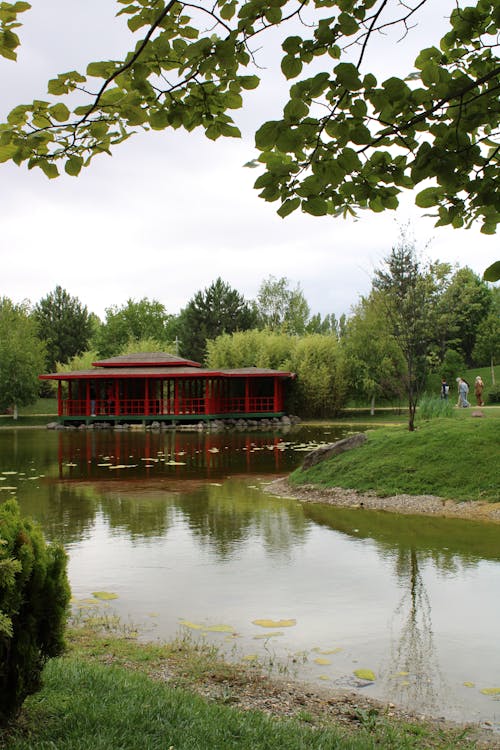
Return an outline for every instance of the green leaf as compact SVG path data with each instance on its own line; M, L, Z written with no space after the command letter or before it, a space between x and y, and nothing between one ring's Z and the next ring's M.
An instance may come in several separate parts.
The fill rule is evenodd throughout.
M83 158L76 156L71 156L66 162L64 167L67 174L71 176L77 176L80 172L83 165Z
M257 131L255 135L255 144L258 149L264 149L269 148L275 145L279 132L279 122L275 121L268 121L261 126Z
M335 67L334 72L340 85L351 91L358 91L362 86L356 66L351 63L340 63Z
M0 163L6 162L12 158L17 149L13 144L0 145Z
M52 117L59 122L63 122L67 121L70 115L70 111L66 105L62 103L58 103L50 107L49 111Z
M154 130L162 130L169 126L169 113L165 110L159 110L152 113L149 118L149 122L151 126Z
M281 62L281 69L286 78L289 79L294 78L299 75L302 70L303 65L301 60L297 58L290 55L286 55Z
M44 173L49 179L53 179L59 176L59 172L56 165L45 160L41 158L35 165L41 168Z
M500 261L497 261L491 265L484 271L483 277L484 281L493 282L500 280Z
M246 90L251 90L257 88L260 82L259 76L254 75L249 76L242 76L238 78L238 80L242 88Z
M297 209L300 205L300 198L296 197L297 198L290 199L285 201L278 210L277 212L280 217L284 218L290 214Z
M327 214L328 210L328 206L327 201L321 198L317 197L315 198L311 198L307 200L302 203L302 207L305 212L314 216L322 216Z
M428 208L436 206L439 202L439 200L442 195L442 188L434 187L429 187L418 193L415 199L415 204L421 208Z

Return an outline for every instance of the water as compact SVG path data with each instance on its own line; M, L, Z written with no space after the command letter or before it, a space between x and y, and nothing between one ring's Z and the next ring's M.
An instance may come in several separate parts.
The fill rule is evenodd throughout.
M497 645L500 620L500 527L454 519L401 516L381 512L340 509L276 498L262 491L266 483L298 466L312 445L344 437L346 431L300 428L284 434L243 433L208 435L197 433L90 432L0 431L0 499L16 495L24 512L40 521L49 539L62 541L69 553L69 572L76 610L117 613L124 623L139 627L142 638L159 639L186 632L214 641L228 654L275 664L284 673L335 688L354 688L427 714L468 721L488 721L500 729L500 696L480 693L484 689L500 687L500 653ZM366 683L354 674L359 668L373 671L376 680ZM118 597L109 601L96 600L92 592L108 592Z

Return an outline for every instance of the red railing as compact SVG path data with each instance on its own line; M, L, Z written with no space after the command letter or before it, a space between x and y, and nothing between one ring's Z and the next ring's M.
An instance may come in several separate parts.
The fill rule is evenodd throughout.
M112 399L99 399L88 401L84 399L62 399L62 416L121 416L186 415L225 414L264 413L275 412L275 405L273 396L259 396L257 397L231 397L212 401L212 409L207 411L207 404L208 400L203 397L196 398L134 399L121 399L117 402Z

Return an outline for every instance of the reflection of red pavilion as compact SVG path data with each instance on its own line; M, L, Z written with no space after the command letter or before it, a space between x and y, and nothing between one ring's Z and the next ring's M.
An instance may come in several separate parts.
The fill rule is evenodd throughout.
M78 371L40 375L40 379L58 381L58 414L62 422L125 421L171 421L182 422L230 418L259 418L284 416L284 382L295 377L294 373L254 367L235 369L203 369L198 363L161 352L124 355L93 363L93 369Z

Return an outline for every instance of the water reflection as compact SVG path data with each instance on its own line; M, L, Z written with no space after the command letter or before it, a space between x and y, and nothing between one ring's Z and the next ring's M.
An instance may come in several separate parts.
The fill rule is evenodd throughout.
M39 519L48 538L61 540L69 551L72 589L77 597L88 598L93 591L108 590L119 595L113 606L121 616L140 624L155 616L155 636L171 637L183 622L228 624L243 653L268 653L271 648L282 659L299 652L306 655L301 675L349 687L358 666L375 670L377 681L365 688L370 694L429 711L436 707L451 718L496 718L500 704L481 695L478 688L495 686L500 672L500 658L496 644L500 607L496 592L500 570L500 527L452 519L400 516L380 512L305 505L264 494L261 484L298 466L310 441L325 442L346 435L300 429L290 434L106 433L24 431L0 434L0 456L5 485L16 489L0 493L0 499L15 492L24 513ZM295 620L297 624L264 641L256 638L266 634L253 623L257 619ZM463 687L466 680L478 684L475 692Z

